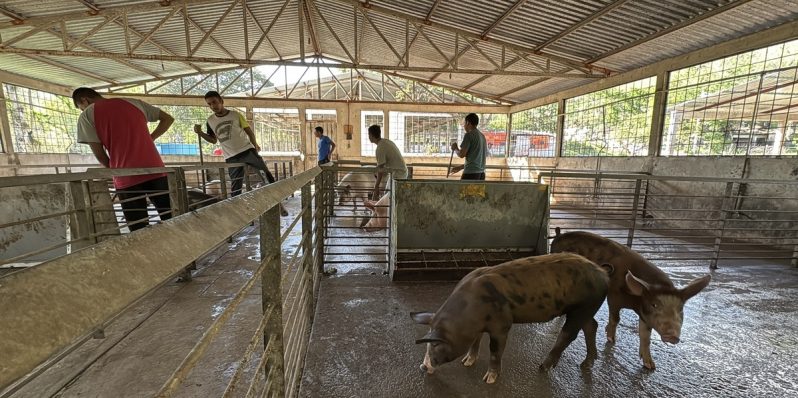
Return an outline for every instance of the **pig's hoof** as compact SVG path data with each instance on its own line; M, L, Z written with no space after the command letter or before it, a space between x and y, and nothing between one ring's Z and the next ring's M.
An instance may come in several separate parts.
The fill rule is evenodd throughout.
M643 364L645 368L652 371L656 369L655 363L654 363L653 359L649 358L650 359L643 359Z
M477 360L477 356L466 355L463 359L462 362L465 367L469 367L473 365Z
M488 370L488 371L484 376L482 380L488 384L494 384L498 376L498 372L494 370Z

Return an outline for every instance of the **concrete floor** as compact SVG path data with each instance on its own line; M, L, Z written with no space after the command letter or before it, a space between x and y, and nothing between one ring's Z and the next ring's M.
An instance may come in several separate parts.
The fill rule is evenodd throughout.
M428 328L413 323L409 316L410 311L436 310L455 286L449 283L395 284L383 276L355 272L339 274L323 282L301 390L302 397L692 397L798 397L798 302L798 269L780 265L742 262L725 266L713 273L713 281L707 289L687 303L681 343L675 346L662 343L654 333L652 351L658 369L653 372L644 369L638 356L637 319L633 312L624 309L615 347L607 346L603 329L607 322L606 303L599 313L598 358L590 371L582 373L578 365L585 356L585 345L581 335L565 352L558 366L547 374L541 374L537 368L554 342L562 320L541 324L515 325L511 331L500 378L494 386L481 381L487 369L488 339L483 338L480 359L472 368L465 368L457 361L443 366L430 376L418 369L426 348L413 342L425 333ZM678 285L707 272L704 267L674 264L665 269Z
M605 345L606 306L599 311L598 358L590 371L582 373L578 366L586 352L581 336L566 350L557 368L544 375L536 369L554 342L561 321L513 327L504 360L502 374L495 385L487 385L480 380L487 368L487 341L483 341L481 358L471 369L454 362L442 367L431 377L419 370L425 347L413 344L427 329L412 322L408 312L437 309L455 285L447 283L395 284L382 274L384 264L337 264L337 274L323 279L300 395L304 397L552 397L798 397L798 302L798 269L756 261L727 264L715 272L709 288L687 303L681 344L669 347L657 340L651 346L658 368L654 373L644 370L637 355L636 318L630 311L624 311L615 347ZM106 338L87 342L13 396L18 397L152 397L251 274L258 261L258 239L251 228L203 259L192 283L167 283L126 312L106 329ZM260 289L256 286L180 389L180 397L216 397L224 390L254 329L260 309ZM679 285L707 271L691 262L673 263L665 269ZM284 253L292 253L298 237L296 231L284 248ZM287 205L293 215L298 209L298 196Z

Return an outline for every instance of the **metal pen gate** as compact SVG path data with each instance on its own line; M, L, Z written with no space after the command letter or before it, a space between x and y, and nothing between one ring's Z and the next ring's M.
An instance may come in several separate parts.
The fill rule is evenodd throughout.
M327 272L335 272L340 269L349 273L386 273L390 259L391 224L391 201L386 199L387 204L377 204L371 209L365 208L364 201L369 200L375 183L374 168L348 167L324 167L322 175L325 208L323 214L323 257ZM381 190L381 196L390 197L390 188Z

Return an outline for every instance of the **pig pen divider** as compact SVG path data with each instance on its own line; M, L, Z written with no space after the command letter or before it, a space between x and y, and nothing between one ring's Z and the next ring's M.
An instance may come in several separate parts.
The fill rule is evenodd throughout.
M188 205L180 183L185 181L185 174L207 165L178 168L123 170L94 170L84 173L0 178L0 189L39 184L74 184L82 189L84 181L99 181L107 188L107 178L113 175L168 172L173 209L180 215L121 237L99 240L88 250L75 251L0 277L0 314L5 324L0 330L0 356L4 358L0 368L0 397L9 397L90 339L103 336L103 329L121 314L151 292L187 272L187 266L255 220L259 220L260 244L259 266L208 327L171 375L165 374L163 386L153 395L161 397L173 396L180 390L186 378L206 356L207 351L248 293L261 284L262 315L235 372L229 375L224 395L296 396L310 333L323 263L322 252L325 200L331 200L331 194L320 189L325 182L318 167L244 194L192 211L185 211ZM287 229L282 232L278 204L297 191L301 192L302 209ZM283 260L283 247L290 231L301 224L301 237L295 250ZM151 253L160 253L158 261L149 261Z
M721 263L743 263L750 261L781 262L798 266L798 182L781 180L643 175L639 174L571 172L549 171L540 174L539 181L552 186L552 211L549 236L553 238L555 226L565 231L584 230L595 232L624 244L656 263L692 265L705 265L714 270Z

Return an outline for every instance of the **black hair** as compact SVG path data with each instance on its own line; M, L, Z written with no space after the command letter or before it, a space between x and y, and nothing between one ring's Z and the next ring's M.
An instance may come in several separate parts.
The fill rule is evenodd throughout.
M381 136L381 127L378 125L373 125L368 128L368 134L373 137L376 138L380 138Z
M315 131L317 131L322 134L324 133L323 127L319 126L316 126L315 129Z
M470 124L476 127L478 125L479 121L479 117L474 113L470 113L465 117L465 121Z
M81 98L103 98L98 92L91 88L85 87L81 87L74 90L72 94L73 104L77 107Z
M208 91L204 96L205 99L212 98L217 98L220 100L222 100L222 98L220 94L216 91Z

